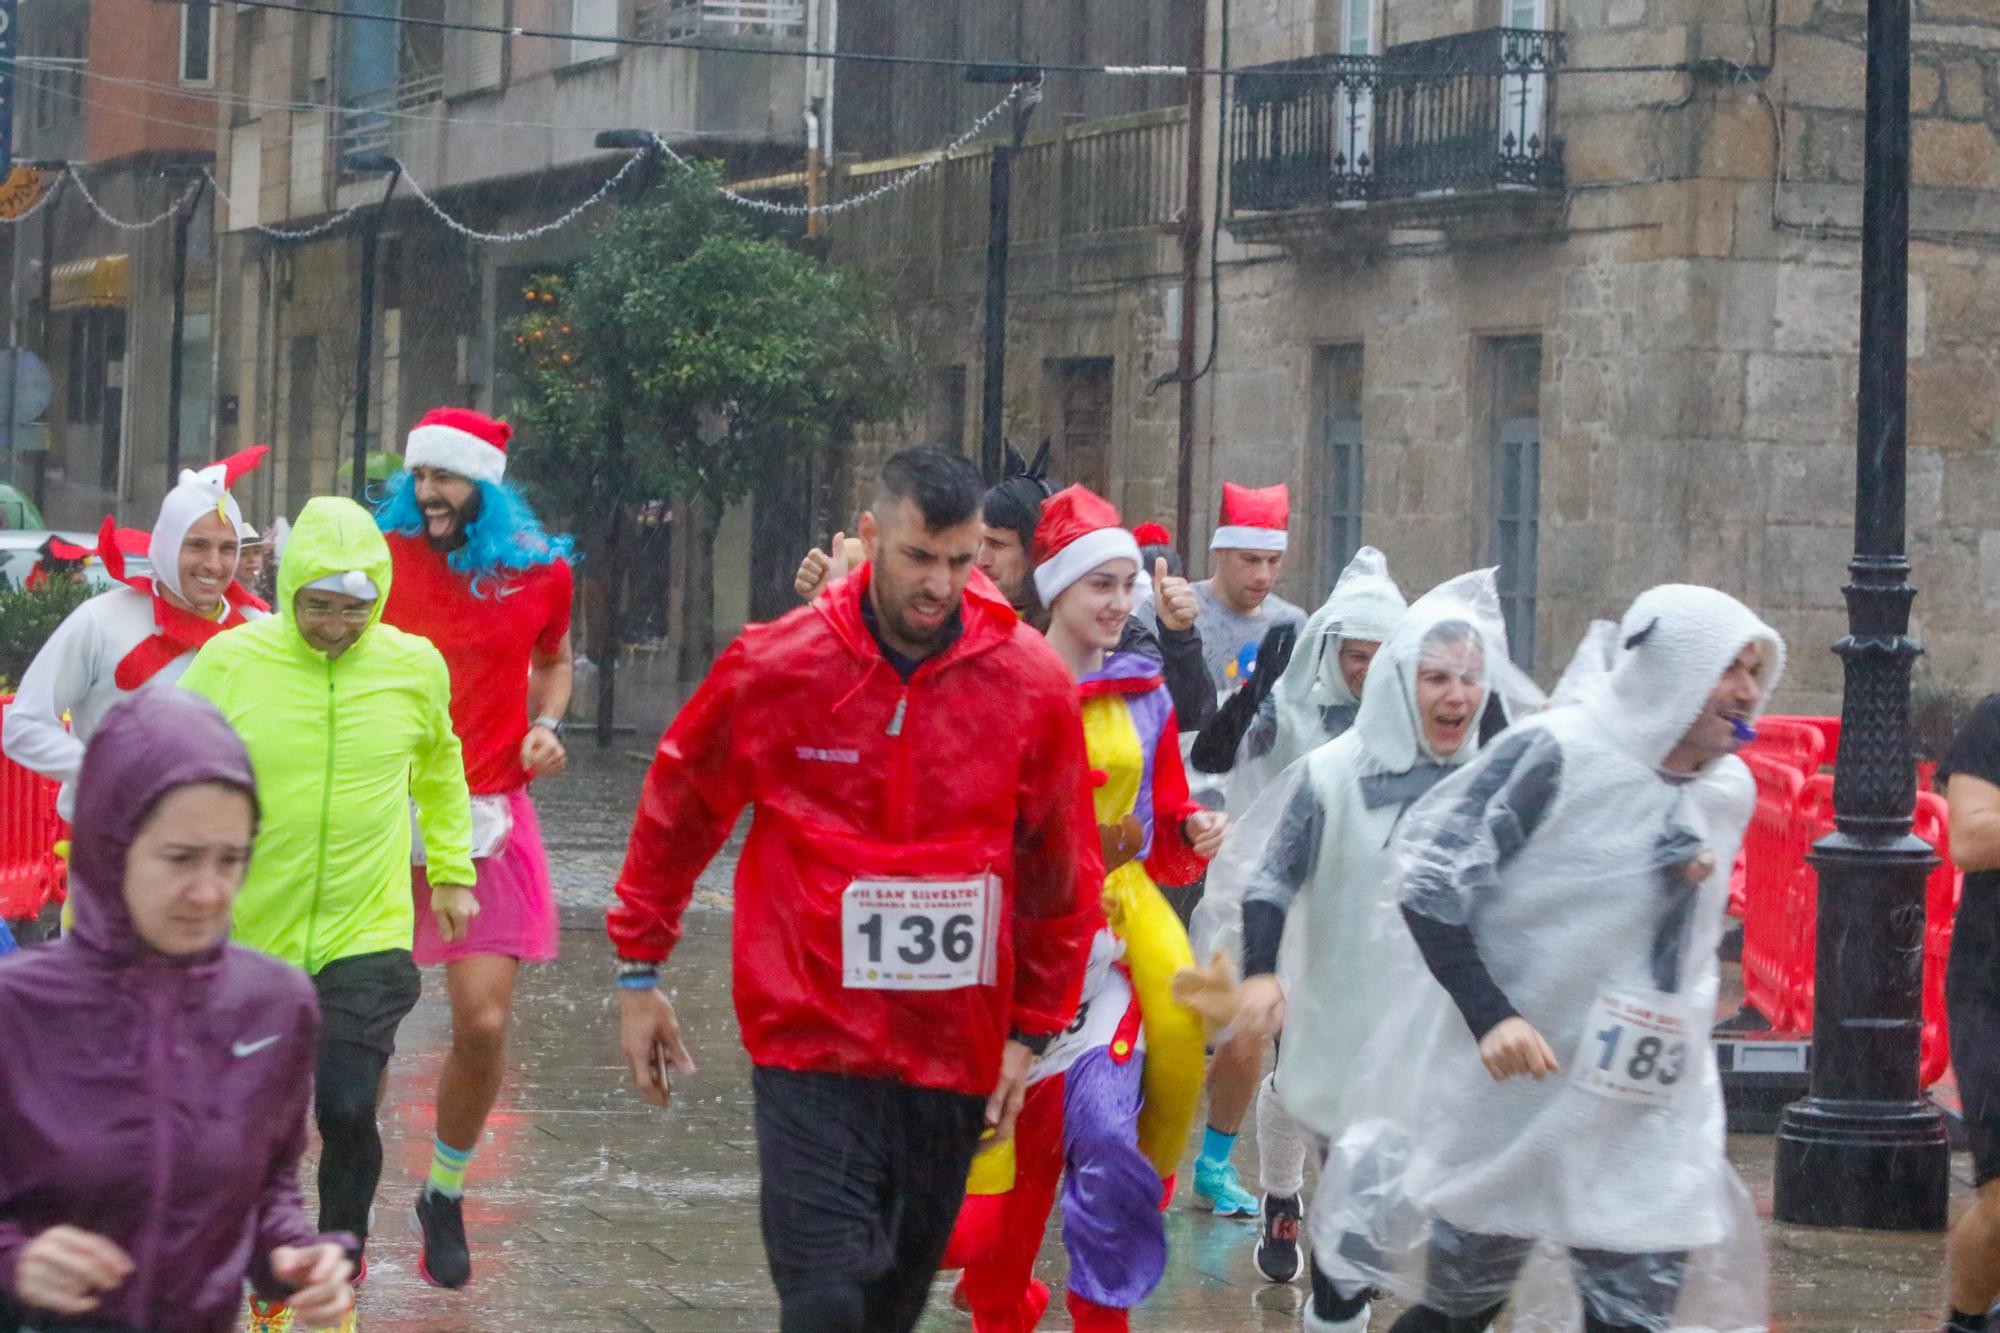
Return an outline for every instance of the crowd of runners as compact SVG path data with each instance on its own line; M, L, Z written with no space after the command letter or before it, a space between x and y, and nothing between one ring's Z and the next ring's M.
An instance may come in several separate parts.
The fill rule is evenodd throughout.
M958 454L920 446L887 459L859 525L800 563L800 608L736 637L658 743L609 915L621 1052L637 1094L664 1109L693 1059L662 980L698 876L751 810L733 893L734 1001L753 1081L763 1243L786 1333L912 1329L943 1270L980 1333L1033 1330L1054 1299L1035 1266L1059 1203L1070 1324L1122 1330L1173 1263L1164 1216L1178 1192L1244 1228L1267 1280L1310 1283L1303 1327L1357 1333L1391 1300L1395 1333L1479 1333L1508 1312L1514 1329L1627 1333L1769 1327L1757 1213L1725 1156L1721 1088L1710 1044L1728 878L1755 799L1740 749L1784 671L1783 641L1746 606L1709 587L1658 586L1585 636L1551 695L1513 666L1494 569L1468 570L1408 599L1380 550L1361 548L1311 615L1276 596L1291 524L1286 489L1224 486L1204 581L1186 579L1167 533L1017 457L991 490ZM461 1288L477 1271L461 1203L501 1080L518 968L555 957L556 913L530 783L561 772L571 675L569 551L505 480L507 425L448 407L421 420L378 507L315 498L283 534L267 605L239 575L248 530L230 490L261 450L182 475L150 533L103 527L95 555L121 580L62 624L23 677L3 725L7 756L63 783L72 907L63 937L0 962L0 1330L142 1333L354 1329L384 1165L376 1107L424 966L442 964L452 1017L429 1172L381 1200L413 1215L427 1282ZM1951 1330L1980 1330L2000 1276L2000 1080L1971 1042L2000 1018L1992 929L1961 929L1952 963L1953 1027L1982 1190L1954 1241ZM2000 868L2000 703L1973 718L1949 762L1954 847L1972 871ZM319 1138L317 1220L306 1219L297 1174L312 1126ZM1259 1193L1235 1165L1245 1125L1258 1136Z

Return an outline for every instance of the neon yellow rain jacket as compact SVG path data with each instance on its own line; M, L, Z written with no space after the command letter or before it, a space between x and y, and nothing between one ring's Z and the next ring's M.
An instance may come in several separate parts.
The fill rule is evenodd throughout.
M250 873L233 909L233 939L315 973L341 958L411 946L414 929L409 802L414 797L433 884L472 885L470 806L459 743L451 726L447 664L428 640L378 622L391 580L391 555L370 514L350 500L323 496L308 502L284 549L273 616L220 634L204 646L179 683L213 701L245 740L258 782L261 817ZM333 661L305 642L293 616L293 595L309 582L358 568L380 589L373 617L357 641Z

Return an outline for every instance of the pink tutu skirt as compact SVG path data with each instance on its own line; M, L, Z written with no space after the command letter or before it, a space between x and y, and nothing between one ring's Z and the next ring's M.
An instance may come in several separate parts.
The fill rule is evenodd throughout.
M513 826L506 846L496 855L474 861L477 874L475 892L481 907L464 939L448 945L441 940L430 906L429 883L423 866L412 866L416 914L414 957L419 966L452 962L479 955L507 955L526 962L551 962L558 953L558 915L536 811L526 785L508 793Z

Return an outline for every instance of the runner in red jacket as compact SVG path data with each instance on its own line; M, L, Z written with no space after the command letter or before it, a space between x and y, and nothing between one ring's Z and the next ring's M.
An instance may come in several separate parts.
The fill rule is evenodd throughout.
M656 971L676 941L694 881L750 803L756 813L735 879L734 998L754 1072L764 1239L787 1330L911 1329L921 1312L962 1196L967 1167L982 1132L1011 1133L1031 1055L1071 1020L1096 924L1103 875L1075 688L1063 663L972 567L980 536L978 476L960 456L922 447L889 459L875 505L859 528L870 563L803 609L743 631L663 737L647 781L608 928L620 956L621 1044L636 1087L659 1106L668 1102L668 1068L693 1069Z

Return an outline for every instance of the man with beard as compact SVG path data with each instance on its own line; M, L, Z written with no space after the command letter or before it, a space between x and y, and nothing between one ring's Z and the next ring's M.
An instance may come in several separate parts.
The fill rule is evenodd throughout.
M1104 878L1076 688L1064 663L972 570L980 539L978 476L961 456L922 446L892 456L860 530L868 562L803 608L742 631L662 738L646 783L608 928L618 955L621 1048L634 1085L655 1106L668 1104L672 1070L693 1070L657 969L675 944L695 880L750 804L756 810L735 880L734 996L752 1065L765 1248L786 1332L908 1330L918 1321L964 1194L968 1167L982 1134L1011 1135L1033 1056L1070 1022L1077 1004Z
M472 804L478 913L463 939L444 941L427 906L430 887L421 863L413 871L417 923L414 956L419 965L445 964L454 1035L438 1086L436 1136L430 1173L414 1208L423 1243L419 1274L436 1286L456 1289L470 1280L471 1264L461 1211L466 1171L502 1082L511 1002L520 963L550 961L557 955L557 911L529 784L534 778L562 773L567 758L560 737L572 681L570 539L545 535L530 507L504 480L510 425L467 409L441 408L426 414L408 436L403 464L375 518L389 546L395 575L383 614L384 622L431 640L450 669L452 726L460 739Z
M1215 710L1215 689L1209 682L1200 633L1196 628L1197 602L1193 587L1185 578L1169 573L1166 551L1160 549L1140 572L1150 599L1146 614L1129 616L1116 652L1141 654L1161 664L1164 681L1183 730L1199 729ZM1050 445L1046 440L1030 464L1008 444L1006 476L984 494L981 506L981 535L976 563L1023 620L1039 628L1046 627L1046 615L1034 589L1034 536L1044 501L1055 492L1046 475ZM795 592L809 602L826 583L846 575L851 565L844 534L836 534L829 551L809 550L795 577ZM1169 536L1158 524L1145 524L1138 530L1165 547Z

